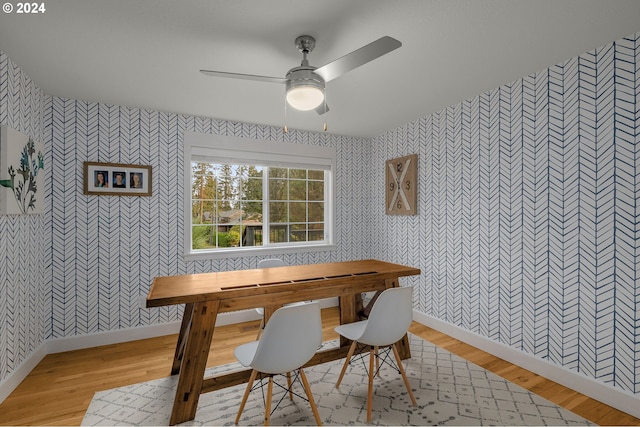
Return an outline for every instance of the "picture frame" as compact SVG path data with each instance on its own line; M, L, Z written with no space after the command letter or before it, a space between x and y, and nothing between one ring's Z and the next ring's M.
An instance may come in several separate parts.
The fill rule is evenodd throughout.
M45 171L49 166L46 162L44 145L40 142L21 132L6 125L0 125L0 215L42 214L43 210L43 202L45 197L43 193Z
M152 196L152 166L113 163L87 162L84 162L84 194L89 195L135 196Z

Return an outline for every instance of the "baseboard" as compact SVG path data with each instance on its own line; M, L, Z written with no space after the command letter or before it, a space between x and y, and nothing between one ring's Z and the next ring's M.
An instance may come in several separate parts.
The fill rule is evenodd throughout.
M419 312L414 310L414 320L491 354L565 386L635 417L640 417L640 396L636 396L629 392L615 388L553 363L536 357L467 330Z
M15 389L47 354L47 344L45 341L8 376L0 382L0 403L2 403Z
M47 354L69 351L106 345L167 335L175 334L179 332L180 322L172 322L159 325L154 325L123 329L114 331L109 331L86 335L67 337L47 341ZM216 322L216 326L221 326L251 321L260 319L258 313L253 309L218 314ZM321 308L324 308L337 305L337 298L327 298L319 301Z
M84 335L51 339L41 344L22 364L0 383L0 404L5 400L47 354L57 353L131 341L157 337L166 335L177 334L180 328L180 322L172 322L159 325L144 326ZM258 320L260 315L253 309L218 314L216 326L221 326L249 321ZM336 297L319 300L321 309L339 305Z

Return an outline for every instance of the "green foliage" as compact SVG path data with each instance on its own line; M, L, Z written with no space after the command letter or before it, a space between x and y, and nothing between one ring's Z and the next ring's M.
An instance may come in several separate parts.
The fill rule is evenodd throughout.
M219 247L229 247L238 246L239 240L239 234L233 231L229 232L217 232L213 226L194 226L192 229L192 249L209 249ZM216 244L216 238L217 240L217 247Z
M192 228L192 243L193 249L203 249L211 247L210 243L210 231L211 227L203 226L196 226Z
M237 230L237 227L235 227L227 233L225 233L227 238L227 246L225 247L235 247L239 246L240 240L240 234Z

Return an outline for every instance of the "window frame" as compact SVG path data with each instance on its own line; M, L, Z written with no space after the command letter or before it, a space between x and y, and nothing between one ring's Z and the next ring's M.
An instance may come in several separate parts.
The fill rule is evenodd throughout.
M183 170L184 192L183 216L184 220L183 243L183 252L185 260L209 259L274 254L335 250L335 195L336 153L334 148L311 145L259 140L244 138L200 133L187 131L184 135L183 148L184 166ZM195 157L210 158L212 162L232 164L236 162L251 162L261 166L306 169L318 168L330 172L325 174L325 239L321 241L311 241L291 243L273 243L266 246L251 246L193 251L192 246L192 171L191 164ZM263 221L263 234L269 230L268 219Z

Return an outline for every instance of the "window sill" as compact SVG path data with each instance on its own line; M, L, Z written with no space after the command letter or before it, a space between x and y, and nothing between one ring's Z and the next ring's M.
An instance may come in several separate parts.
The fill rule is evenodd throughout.
M216 251L198 252L196 253L192 252L184 254L184 260L188 261L212 259L233 258L238 258L254 256L260 256L280 254L313 252L332 251L337 249L335 244L323 244L321 245L282 246L242 248L235 248Z

